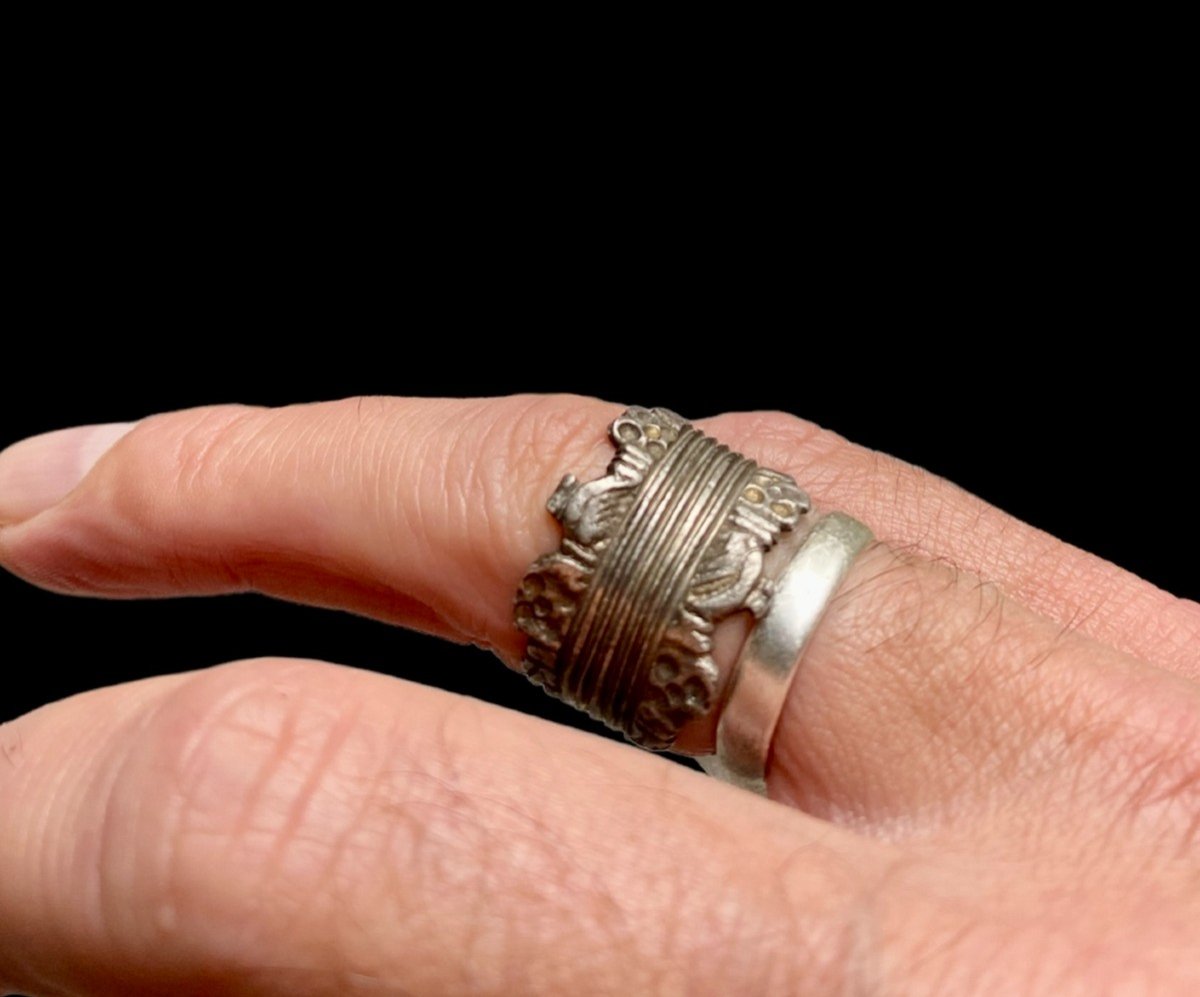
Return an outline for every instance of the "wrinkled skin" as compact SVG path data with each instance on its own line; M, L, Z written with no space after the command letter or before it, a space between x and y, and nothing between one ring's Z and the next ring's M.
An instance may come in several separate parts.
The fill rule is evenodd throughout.
M769 773L770 800L761 800L641 751L443 692L319 662L260 659L89 692L0 725L0 984L35 994L451 994L1200 993L1200 608L1019 522L931 475L780 413L724 415L701 426L763 464L792 473L824 508L841 508L871 525L881 542L861 556L814 638L784 711ZM566 470L589 481L612 457L604 432L618 408L578 397L525 397L483 401L364 399L272 410L225 406L26 440L0 456L0 564L34 584L79 595L130 596L254 591L346 609L488 647L511 666L522 650L509 618L512 594L527 564L559 539L543 504Z

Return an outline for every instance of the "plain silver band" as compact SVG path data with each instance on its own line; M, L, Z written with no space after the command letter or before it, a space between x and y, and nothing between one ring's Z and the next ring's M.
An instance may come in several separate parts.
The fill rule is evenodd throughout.
M717 728L715 754L696 759L707 773L723 780L766 795L765 775L772 739L804 648L857 555L874 537L866 525L836 511L821 518L813 525L776 581L774 595L768 612L756 623L744 645L734 672L733 686L724 705Z

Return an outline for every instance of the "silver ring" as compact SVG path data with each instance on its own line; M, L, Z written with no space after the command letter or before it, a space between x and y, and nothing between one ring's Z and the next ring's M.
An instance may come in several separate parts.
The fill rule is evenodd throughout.
M697 759L707 773L764 795L766 774L772 740L804 649L855 558L873 538L871 531L855 519L837 512L821 517L801 541L776 580L772 604L747 638L737 663L731 689L723 707L717 727L716 753Z
M716 755L722 775L748 785L746 773L765 772L766 752L802 645L859 546L841 544L842 567L820 556L830 538L855 532L835 524L852 523L869 538L869 530L846 517L828 516L809 531L810 500L788 475L758 466L664 409L629 408L609 428L617 452L604 477L584 484L567 474L546 505L564 527L561 547L532 563L518 589L514 607L515 626L528 638L522 667L531 680L647 748ZM720 619L745 609L758 620L742 656L739 672L719 669L713 657L713 633ZM771 548L787 534L806 538L786 564L777 582L763 571ZM792 597L798 576L815 573L825 580L825 596L815 602L819 583L807 581L808 603Z

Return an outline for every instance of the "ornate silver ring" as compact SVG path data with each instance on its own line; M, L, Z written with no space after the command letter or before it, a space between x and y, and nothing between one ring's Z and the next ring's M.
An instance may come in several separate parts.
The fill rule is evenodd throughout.
M713 774L761 792L773 733L804 645L849 566L871 536L866 527L841 514L815 518L808 496L785 474L760 467L664 409L629 408L609 428L617 452L604 477L584 484L567 474L546 504L565 531L560 549L535 560L524 577L515 600L515 624L528 637L523 667L529 679L647 748L715 756L701 763ZM722 672L713 657L715 627L722 618L747 609L755 622L736 665Z

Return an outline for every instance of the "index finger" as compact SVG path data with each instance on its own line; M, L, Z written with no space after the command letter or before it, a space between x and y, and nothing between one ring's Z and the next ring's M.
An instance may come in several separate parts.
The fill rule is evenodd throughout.
M36 583L81 594L136 596L252 589L319 604L332 604L492 647L511 663L521 652L508 612L516 585L530 560L558 545L556 527L543 505L564 472L594 478L612 457L604 430L620 407L569 395L475 400L367 398L270 410L229 406L185 411L145 420L127 433L97 427L25 440L0 454L0 522L21 520L0 531L0 563ZM1011 597L1059 623L1160 666L1195 677L1195 647L1200 641L1200 606L1169 595L1130 574L1014 519L934 475L781 413L744 413L703 420L702 427L764 465L791 473L823 507L842 509L868 523L886 544L920 551L996 583ZM100 440L120 439L79 482ZM32 489L47 508L39 512L19 500Z

